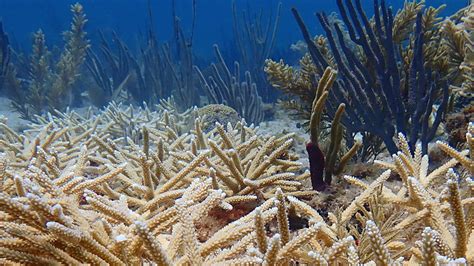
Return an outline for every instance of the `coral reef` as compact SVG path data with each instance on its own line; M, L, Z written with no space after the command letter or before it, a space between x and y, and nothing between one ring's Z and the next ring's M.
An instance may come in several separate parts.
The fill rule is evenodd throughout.
M274 49L280 18L280 3L275 16L253 15L249 10L239 13L233 1L233 31L237 53L235 58L213 46L217 62L204 69L194 65L201 59L192 51L197 1L192 1L192 26L190 36L182 29L176 13L176 3L172 0L173 39L162 43L156 35L150 4L145 42L134 55L115 32L110 40L99 32L100 46L91 49L85 27L87 20L81 4L71 6L73 17L70 30L64 33L64 50L48 48L43 30L33 34L32 53L27 57L14 52L0 22L0 89L8 94L14 108L31 121L19 128L6 117L0 114L0 265L381 265L473 265L474 260L474 140L473 105L464 103L473 97L473 4L442 20L439 14L444 7L426 7L424 2L408 1L395 13L381 0L374 0L374 17L368 18L361 0L336 0L340 14L316 14L325 34L312 37L297 10L291 9L305 40L292 47L304 54L296 67L269 59ZM269 83L286 94L280 106L293 110L300 120L291 119L285 110L279 110L275 121L264 121L263 97L271 103L277 95L270 93ZM86 97L97 107L77 108ZM235 61L233 70L225 62Z
M423 156L420 144L412 154L404 135L399 136L400 153L393 156L393 162L377 162L381 168L390 168L369 184L351 176L344 177L347 181L363 189L362 193L340 211L330 212L327 220L301 199L315 193L303 190L298 180L308 179L309 173L299 174L301 166L289 150L292 134L279 137L266 137L255 134L255 129L241 124L225 127L219 124L207 134L203 133L200 118L196 119L194 130L178 135L181 126L173 111L164 106L157 111L112 105L96 115L90 109L84 114L69 112L40 119L21 135L5 125L1 127L0 207L0 258L2 264L109 264L118 265L152 263L160 265L234 265L239 264L270 265L295 263L306 264L343 264L356 265L377 263L383 265L410 263L472 263L473 247L471 221L473 180L460 178L453 168L473 174L474 126L471 122L467 135L467 150L458 152L444 143L437 144L453 159L430 171L428 156ZM259 206L240 213L235 221L225 224L208 235L201 233L205 228L199 221L206 219L220 219L216 213L231 213L240 208L240 203L253 203ZM398 173L403 181L399 188L390 188L385 185L392 171ZM296 216L307 221L305 226L295 229ZM466 187L457 182L468 182Z
M146 251L147 241L153 238L149 232L169 231L178 220L191 221L187 216L192 211L195 221L214 208L229 210L233 204L266 200L274 194L277 186L281 186L286 195L314 195L312 191L302 191L298 180L306 180L308 173L298 174L300 165L288 150L292 143L291 136L263 138L254 134L254 129L241 124L225 127L218 124L214 130L206 134L202 132L200 119L196 119L194 133L179 134L180 122L170 111L151 112L147 109L137 110L111 105L102 113L94 116L90 111L82 116L74 112L62 113L60 117L42 119L22 136L4 126L1 144L2 156L2 224L2 235L6 234L35 242L42 251L33 256L21 255L32 251L28 248L24 249L2 244L2 257L25 263L48 261L50 254L60 252L53 260L67 264L80 262L121 264L129 260L160 260L154 250ZM39 200L36 211L46 211L29 217L34 220L26 221L17 206L26 212L26 202ZM139 257L122 257L124 247L119 244L134 243L129 251ZM9 230L15 221L25 228L25 234ZM119 246L115 252L104 247L107 243ZM204 253L215 250L210 240L208 248L202 247ZM176 198L181 198L183 206L174 203ZM99 239L110 229L108 238ZM20 199L17 205L9 196ZM15 181L22 191L16 190ZM127 217L132 212L135 218ZM204 180L197 176L208 176ZM147 224L140 229L141 222Z
M312 39L296 9L293 12L307 44L309 53L314 65L310 68L306 67L300 73L296 73L282 63L267 62L267 72L271 81L291 93L302 95L297 84L303 84L303 88L312 83L313 75L321 75L327 66L334 66L339 74L328 100L334 104L327 108L330 117L334 117L337 111L337 103L346 104L347 114L342 121L350 136L358 132L369 133L382 139L390 153L396 152L396 146L393 138L396 132L405 132L409 137L411 150L419 139L423 144L423 149L426 153L428 143L433 139L447 107L449 93L446 79L436 74L441 72L442 63L433 61L442 48L433 46L440 30L437 24L439 9L428 8L422 15L420 6L413 4L405 4L405 10L398 12L394 19L390 9L385 6L385 2L374 1L376 12L371 22L362 9L360 1L346 1L337 1L346 33L339 23L331 24L324 12L317 15L328 39L318 38L316 42ZM400 50L407 55L403 62L398 61ZM405 49L402 43L406 38L411 40ZM347 34L355 48L346 44ZM303 101L308 105L308 97L303 97ZM409 25L417 25L413 32ZM305 69L310 69L310 75L306 75ZM395 29L397 33L397 39L393 38ZM436 104L436 111L432 110Z
M271 57L276 45L276 38L279 26L282 3L280 2L277 7L275 13L271 12L268 16L263 15L263 10L257 13L252 13L252 10L247 9L239 12L236 5L236 1L233 1L232 17L233 21L233 33L237 52L237 56L233 60L242 63L242 68L250 72L255 81L259 93L265 102L274 102L277 96L273 88L267 81L265 74L262 70L267 59ZM268 17L267 21L264 21L263 17Z

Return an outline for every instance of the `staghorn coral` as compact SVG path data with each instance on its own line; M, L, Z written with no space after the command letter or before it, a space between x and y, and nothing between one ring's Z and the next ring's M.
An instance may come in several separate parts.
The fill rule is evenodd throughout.
M467 150L462 152L456 152L446 144L442 143L437 144L453 158L429 173L429 163L428 156L422 154L421 148L418 144L415 152L411 153L408 143L404 136L399 134L399 147L401 151L397 154L393 155L394 163L376 161L380 166L385 167L397 172L402 181L402 186L393 190L376 182L369 186L350 176L345 177L347 181L363 188L364 192L354 201L350 205L342 214L343 220L349 219L355 211L357 205L361 205L366 202L370 193L380 186L381 196L388 203L401 206L410 214L396 225L395 229L404 230L414 226L422 221L438 232L436 252L451 259L468 256L472 253L473 243L468 243L469 236L473 232L472 228L467 228L466 224L470 223L471 219L469 215L465 215L466 212L472 213L471 207L472 191L461 191L459 182L470 182L469 178L462 181L452 168L459 164L468 171L471 171L470 155ZM412 250L416 256L416 260L421 260L421 253L414 246ZM468 145L472 147L472 133L468 133ZM439 179L446 175L447 182Z
M390 168L369 184L348 175L344 179L365 190L347 206L328 214L327 220L298 196L315 195L309 191L302 191L298 180L307 179L309 173L295 174L301 168L288 149L291 144L291 135L280 137L264 137L255 133L255 129L241 124L225 127L219 124L205 135L198 117L193 130L179 134L183 127L182 121L193 116L193 110L183 114L177 113L169 101L155 111L112 104L96 115L90 110L83 115L72 112L41 118L21 135L2 124L0 167L0 252L3 263L36 264L40 263L137 265L151 263L162 265L234 265L238 264L269 265L281 264L326 265L340 264L359 265L415 263L472 263L472 231L470 217L472 202L472 184L465 190L457 182L463 182L451 168L459 164L464 168L472 167L472 124L466 141L471 151L457 152L443 144L439 144L454 158L429 173L428 156L422 156L420 145L412 155L405 137L400 134L399 143L400 153L394 156L394 162L376 162L383 168ZM222 224L203 239L201 219L219 219L211 215L215 211L229 213L241 203L255 202L259 207L242 215L233 222ZM398 190L386 186L392 170L403 179ZM291 224L295 216L308 220L308 227L293 230Z
M1 234L9 236L1 241L2 257L12 261L30 263L44 261L71 264L87 263L132 264L149 261L167 261L160 253L162 243L156 239L157 234L163 234L163 241L169 239L173 225L178 221L195 223L213 209L230 210L234 204L245 202L256 202L270 198L275 192L277 185L281 186L286 195L313 195L312 191L301 191L301 185L297 180L305 180L309 174L297 174L300 165L288 150L292 143L291 136L263 138L255 134L255 129L239 123L234 127L230 125L226 127L219 124L209 133L203 133L200 119L196 120L194 130L189 133L180 134L180 122L172 109L153 112L148 109L125 108L112 104L102 113L95 115L90 110L83 116L74 112L58 113L60 117L38 118L38 123L20 135L4 125L1 143L2 157ZM206 241L198 252L206 254L226 243ZM176 261L200 259L195 246L184 248L197 254L195 258L187 258L181 253L176 254ZM195 233L183 231L175 236L193 239ZM268 210L263 210L264 219L269 220ZM27 255L35 249L34 256ZM26 206L35 206L33 211ZM190 221L188 214L193 213Z

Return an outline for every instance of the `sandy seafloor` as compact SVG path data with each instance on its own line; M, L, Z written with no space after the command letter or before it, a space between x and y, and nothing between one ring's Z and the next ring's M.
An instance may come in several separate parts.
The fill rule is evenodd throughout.
M16 131L20 131L26 128L29 123L29 121L21 119L20 114L13 110L11 106L11 102L8 98L0 97L0 122L7 124L8 126Z

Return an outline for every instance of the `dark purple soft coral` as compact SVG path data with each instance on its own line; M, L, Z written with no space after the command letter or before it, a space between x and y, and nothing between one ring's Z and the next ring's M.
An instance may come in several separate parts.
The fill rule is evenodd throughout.
M318 145L310 141L310 142L306 144L306 148L308 155L310 167L310 172L311 178L312 188L317 191L324 191L327 185L324 180L324 175L325 157Z

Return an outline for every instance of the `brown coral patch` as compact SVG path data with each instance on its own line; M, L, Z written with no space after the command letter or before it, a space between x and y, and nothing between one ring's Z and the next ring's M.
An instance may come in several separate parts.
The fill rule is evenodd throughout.
M454 146L458 146L460 143L464 143L466 140L467 126L470 121L474 121L474 104L470 104L470 105L466 107L457 113L449 114L446 121L446 129L448 134L449 134L448 138L450 145Z

